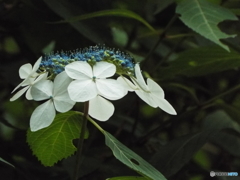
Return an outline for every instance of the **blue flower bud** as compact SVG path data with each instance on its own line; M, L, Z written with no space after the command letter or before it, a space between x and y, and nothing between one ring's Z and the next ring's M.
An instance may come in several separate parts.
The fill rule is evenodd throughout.
M133 58L128 54L122 52L118 50L117 51L113 49L107 48L104 46L90 46L89 48L85 48L81 50L75 50L75 51L51 53L44 56L39 68L47 71L55 75L56 75L64 71L66 65L70 64L71 62L78 61L85 61L92 65L93 65L97 62L104 61L111 63L115 65L117 69L117 73L122 74L124 74L133 73L134 69L134 65Z

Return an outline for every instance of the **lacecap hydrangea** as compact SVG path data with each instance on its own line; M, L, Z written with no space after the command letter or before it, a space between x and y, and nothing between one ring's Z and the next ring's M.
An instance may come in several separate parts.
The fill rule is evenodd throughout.
M85 48L81 50L77 50L66 52L63 51L58 53L51 53L46 55L42 58L42 62L40 64L40 69L45 70L51 73L51 74L56 75L60 73L65 70L66 65L76 61L81 61L86 62L93 66L95 63L103 61L108 62L115 65L116 67L116 73L121 74L132 74L134 71L134 63L133 59L129 54L121 52L121 51L108 48L104 46L90 46L89 48Z
M152 107L158 107L170 114L175 115L176 111L165 98L163 89L155 82L152 79L148 78L146 83L143 77L138 63L134 63L133 59L129 54L102 46L92 46L82 50L68 51L70 52L51 53L39 58L33 67L29 63L21 66L19 70L19 77L24 80L14 89L12 93L21 87L21 89L9 100L13 101L17 99L26 92L26 98L29 100L41 101L45 100L45 102L37 107L32 114L30 121L30 127L31 131L36 131L49 126L55 118L56 112L64 113L72 109L76 102L84 102L89 101L89 109L88 114L92 117L100 121L107 121L113 114L115 109L113 105L109 100L117 100L123 98L129 91L134 92L144 101Z

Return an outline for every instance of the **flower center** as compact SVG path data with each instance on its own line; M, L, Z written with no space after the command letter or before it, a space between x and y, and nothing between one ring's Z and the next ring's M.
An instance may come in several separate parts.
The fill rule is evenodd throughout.
M116 50L107 47L103 46L91 46L87 48L85 48L81 50L77 50L65 52L60 52L47 54L44 56L42 61L40 65L40 69L43 70L47 71L55 75L59 74L60 73L65 70L65 66L73 62L78 61L82 61L87 62L91 65L93 65L97 62L103 61L111 63L115 65L117 69L117 73L120 74L126 74L126 76L129 72L131 75L134 71L134 59L129 54Z
M92 79L95 83L96 81L96 76L93 76Z

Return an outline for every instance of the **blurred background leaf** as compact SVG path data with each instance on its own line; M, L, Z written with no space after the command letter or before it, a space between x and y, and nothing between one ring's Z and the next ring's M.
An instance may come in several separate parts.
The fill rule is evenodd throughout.
M69 18L68 19L56 22L54 23L63 23L72 22L81 21L87 19L96 18L94 17L111 16L117 16L121 17L130 18L134 19L142 23L152 31L156 31L150 24L138 15L135 13L131 11L122 9L111 9L113 10L108 10L100 11L88 14L86 14Z
M202 76L218 72L227 71L225 70L233 69L237 70L237 69L240 65L240 58L239 53L234 51L228 52L227 52L222 49L218 47L210 46L212 47L203 47L189 50L179 54L179 56L176 60L169 63L169 67L158 68L160 72L158 74L160 78L166 78L173 77L177 75L182 75L191 77L192 76Z

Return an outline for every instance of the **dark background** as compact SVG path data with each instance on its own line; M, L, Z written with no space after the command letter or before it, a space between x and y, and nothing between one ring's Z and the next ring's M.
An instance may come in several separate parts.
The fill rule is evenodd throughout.
M18 71L19 67L27 62L33 64L40 56L53 51L70 51L100 44L132 54L136 62L141 62L141 68L157 81L165 91L166 98L178 112L178 116L171 116L159 109L155 109L147 105L133 93L129 93L125 98L113 102L116 109L114 116L104 123L99 123L102 127L111 133L119 140L156 167L167 179L188 180L214 179L209 176L210 171L227 172L240 172L240 144L239 127L240 117L239 88L234 89L240 82L238 66L213 73L205 73L203 69L201 75L189 76L180 73L175 76L161 76L161 68L168 67L169 62L177 60L180 54L189 50L205 47L217 48L216 53L228 53L192 31L181 22L175 14L176 2L169 0L81 0L42 0L8 0L10 1L0 1L0 94L1 101L0 108L0 157L15 166L14 168L0 161L0 180L67 180L71 178L75 160L75 155L59 162L54 167L44 167L32 153L26 141L26 132L29 126L29 120L32 112L39 103L28 101L23 97L14 102L10 102L11 92L20 82ZM105 144L103 135L90 124L87 124L91 135L84 145L84 159L80 170L81 180L101 180L112 177L119 176L138 175L134 171L128 168L115 159L111 151ZM84 14L107 9L128 9L138 14L156 29L157 33L152 32L140 22L131 18L112 16L91 18L81 21L57 24L53 22ZM239 22L221 22L222 31L239 34ZM239 53L239 37L226 41L231 44L237 57ZM240 8L240 4L236 2L234 7L227 1L211 1L217 3L227 8ZM176 17L167 31L165 27ZM78 105L75 110L82 111L82 106ZM218 64L211 64L208 68L214 68ZM200 53L195 57L200 56L204 59L204 53ZM178 69L185 68L179 63ZM175 73L169 69L168 74ZM157 42L157 48L153 49Z

